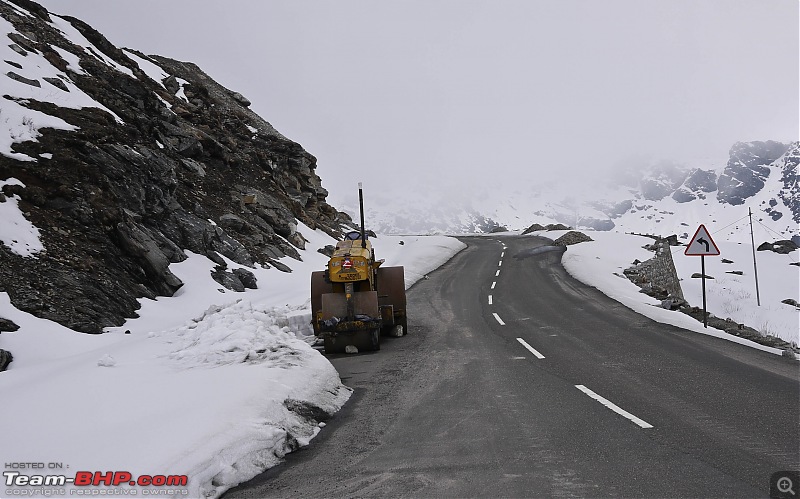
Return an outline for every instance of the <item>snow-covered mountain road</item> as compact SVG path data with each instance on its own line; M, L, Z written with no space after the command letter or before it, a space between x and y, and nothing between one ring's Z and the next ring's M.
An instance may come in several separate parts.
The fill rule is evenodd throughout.
M409 291L410 335L385 341L379 353L329 357L346 384L355 390L349 402L308 447L287 457L287 462L228 492L225 497L308 496L527 497L533 496L748 497L768 495L772 472L799 468L800 373L795 361L708 336L650 321L569 276L560 265L560 251L525 252L546 243L542 239L513 237L463 239L469 247Z

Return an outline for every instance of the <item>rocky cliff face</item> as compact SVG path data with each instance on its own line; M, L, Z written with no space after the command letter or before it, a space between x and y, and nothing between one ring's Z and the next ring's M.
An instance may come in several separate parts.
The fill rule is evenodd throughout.
M779 197L790 210L792 219L795 223L800 224L800 176L798 176L798 165L800 165L800 142L795 142L784 155L775 162L775 165L781 169L781 189L779 193Z
M12 145L0 155L0 202L17 202L26 219L37 228L44 249L28 257L0 243L0 291L6 291L16 307L79 331L95 333L135 315L139 298L173 294L183 283L169 271L169 264L186 259L186 251L203 254L225 266L219 254L245 266L262 265L290 271L276 259L286 256L297 258L306 241L297 231L297 221L336 236L349 218L325 203L327 194L315 172L317 159L250 110L248 99L220 85L192 64L117 48L90 26L74 18L55 16L31 1L0 1L0 23L8 29L0 77L4 110L21 112L23 133L11 132ZM74 105L79 96L86 96L97 105Z
M723 172L718 179L718 200L734 205L743 205L746 199L753 196L761 190L770 174L769 166L779 158L789 149L788 145L772 141L758 142L737 143L730 149L730 158Z

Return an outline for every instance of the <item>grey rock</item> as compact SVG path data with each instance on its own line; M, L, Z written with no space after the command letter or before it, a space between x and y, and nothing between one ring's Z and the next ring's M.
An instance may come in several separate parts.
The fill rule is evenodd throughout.
M53 77L43 77L42 79L54 86L64 91L70 92L69 91L69 89L64 82L64 81L59 78Z
M225 261L219 254L212 250L207 252L206 255L212 262L216 263L219 267L223 268L227 268L227 263Z
M292 269L286 265L280 262L276 261L270 261L269 263L273 266L279 270L283 272L290 273L292 272Z
M117 224L116 234L121 247L132 256L138 259L156 292L171 297L184 283L169 270L170 261L159 248L154 239L148 234L147 230L140 227L134 222Z
M798 249L798 246L791 240L779 240L772 243L766 242L762 243L757 247L757 251L772 251L779 254L788 254Z
M779 158L789 149L788 145L772 141L762 142L757 141L751 142L734 144L730 151L730 158L727 165L718 180L718 199L722 202L734 205L742 205L746 199L758 193L764 186L765 181L770 172L769 166Z
M13 355L8 351L0 349L0 372L5 371L10 363L13 361Z
M246 222L238 216L229 213L221 216L219 222L221 226L227 230L240 231L245 227Z
M704 197L703 193L709 193L717 190L717 177L715 172L698 169L694 169L679 188L672 194L673 199L681 203L692 201L699 198L701 199Z
M335 250L335 246L331 245L327 245L323 248L320 248L316 251L328 257L332 256ZM403 244L402 240L399 244Z
M232 97L240 104L245 107L249 107L251 105L251 101L250 101L241 94L237 92L232 92Z
M244 292L245 288L243 284L235 274L221 267L217 267L210 272L213 279L227 289L238 292Z
M41 88L41 84L38 80L34 79L30 79L22 76L14 72L10 71L6 73L8 77L16 81L32 86Z
M190 158L181 158L180 161L183 166L188 170L200 177L204 177L206 174L204 166L200 163Z
M546 228L542 225L537 223L534 223L522 232L522 236L533 232L546 230L544 229Z
M557 246L567 246L583 242L594 241L590 237L585 234L581 232L575 231L570 231L555 240L553 244Z
M18 45L13 43L8 46L12 49L12 50L21 55L26 56L27 56L27 52Z
M11 320L0 317L0 332L11 332L19 330L19 326Z
M781 303L789 305L796 307L800 306L796 300L792 299L785 299L781 301Z
M699 273L693 273L691 276L691 278L703 278L703 274ZM714 279L714 277L707 275L705 275L705 278L708 279Z
M253 273L244 269L238 268L231 271L239 280L245 288L252 289L258 289L257 279Z

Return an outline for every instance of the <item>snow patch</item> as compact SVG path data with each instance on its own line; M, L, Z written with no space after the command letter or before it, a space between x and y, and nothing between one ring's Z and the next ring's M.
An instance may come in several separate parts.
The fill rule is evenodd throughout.
M20 197L14 195L6 196L6 201L0 204L0 241L14 253L23 257L32 257L45 249L40 237L40 231L24 215L19 206ZM20 181L14 178L10 178L6 180L0 180L0 189L6 185L19 185L25 187Z

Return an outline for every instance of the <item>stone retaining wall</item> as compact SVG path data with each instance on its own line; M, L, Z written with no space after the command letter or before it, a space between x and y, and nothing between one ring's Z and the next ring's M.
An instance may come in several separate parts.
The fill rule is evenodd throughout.
M639 286L656 295L663 294L662 299L669 297L676 298L684 302L684 298L675 266L672 258L671 248L668 239L658 239L651 245L651 249L655 251L655 256L647 261L638 264L625 271L629 278Z

